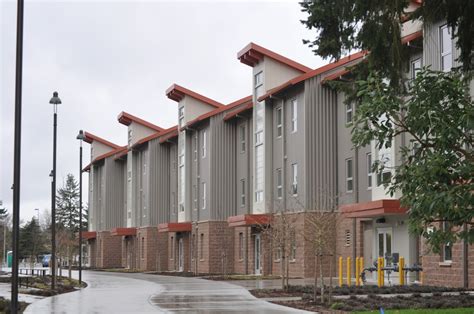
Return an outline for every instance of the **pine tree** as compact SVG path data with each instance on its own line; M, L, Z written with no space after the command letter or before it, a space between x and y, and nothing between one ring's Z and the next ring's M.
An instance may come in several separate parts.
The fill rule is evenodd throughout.
M77 182L72 174L68 174L66 180L65 186L59 189L57 194L56 201L56 223L62 227L73 233L79 231L79 187Z

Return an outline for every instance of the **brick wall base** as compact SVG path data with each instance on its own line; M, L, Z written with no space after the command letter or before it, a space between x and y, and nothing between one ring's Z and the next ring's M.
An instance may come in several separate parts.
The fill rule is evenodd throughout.
M136 250L137 244L137 237L135 236L123 236L125 237L120 237L122 240L122 266L123 268L132 269L136 269L137 267L137 253L136 255L137 248Z
M88 261L89 267L93 269L96 268L97 268L97 244L96 239L91 239L87 241L88 249Z
M138 251L138 269L145 271L155 271L157 268L157 258L158 246L157 235L158 231L156 227L142 227L137 229Z
M97 249L96 268L118 268L122 266L122 242L121 237L113 236L110 233L110 231L102 231L97 233Z
M191 255L190 248L191 250L190 242L191 232L167 232L168 246L168 271L176 271L191 272ZM180 256L179 252L180 240L182 244L182 266L180 270Z
M193 229L191 237L191 270L196 273L203 274L229 274L234 272L233 267L233 229L228 227L227 221L204 221L193 225Z

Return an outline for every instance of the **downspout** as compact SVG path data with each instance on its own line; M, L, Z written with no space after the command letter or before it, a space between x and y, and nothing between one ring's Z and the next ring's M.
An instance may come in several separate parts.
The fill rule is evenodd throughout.
M355 203L359 203L360 196L359 195L360 191L359 190L359 159L358 161L359 153L359 148L356 146L354 146L354 174L355 200L354 198ZM352 265L352 271L354 275L356 272L356 267L355 263L357 256L357 218L353 218L353 250L352 254L353 256L352 258L354 263Z

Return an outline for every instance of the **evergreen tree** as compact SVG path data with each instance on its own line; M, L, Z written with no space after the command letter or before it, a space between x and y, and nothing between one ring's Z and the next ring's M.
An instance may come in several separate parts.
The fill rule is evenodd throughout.
M30 221L20 228L19 251L19 257L22 258L32 257L36 256L40 254L46 253L45 245L45 241L44 235L36 219L32 218Z
M79 187L77 182L72 174L68 174L67 176L65 185L62 188L58 189L56 200L56 223L73 233L79 231Z

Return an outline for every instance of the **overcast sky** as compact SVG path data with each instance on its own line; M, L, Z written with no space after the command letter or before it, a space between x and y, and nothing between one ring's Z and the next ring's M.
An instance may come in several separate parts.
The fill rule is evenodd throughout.
M165 91L171 84L176 83L226 104L251 93L251 68L239 62L236 53L251 41L284 55L312 68L322 65L323 61L312 54L311 49L302 44L302 39L315 36L298 21L305 17L296 1L251 1L164 2L160 1L25 1L22 143L21 185L21 219L28 220L35 215L34 209L50 210L50 180L48 176L52 166L52 127L53 109L49 102L53 91L57 90L62 101L58 115L58 187L63 186L63 180L69 172L78 177L78 142L75 138L79 130L83 129L120 145L126 145L126 127L118 123L117 116L122 110L128 112L165 128L177 124L177 104L165 97ZM0 0L0 199L11 213L12 204L14 113L16 22L16 1ZM85 144L84 164L90 162L89 145ZM84 198L87 202L87 173L84 177Z

